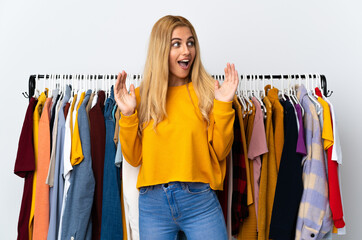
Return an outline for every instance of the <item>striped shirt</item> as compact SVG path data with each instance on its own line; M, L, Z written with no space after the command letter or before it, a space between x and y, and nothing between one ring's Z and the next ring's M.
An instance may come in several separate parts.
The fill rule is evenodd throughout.
M296 240L303 239L322 239L324 235L332 229L333 223L331 220L331 214L328 197L328 185L326 173L326 169L323 152L323 148L321 136L321 129L316 108L308 96L307 91L302 84L298 89L297 95L305 111L304 120L304 124L306 140L307 156L302 160L303 174L303 184L304 190L299 209L296 230Z

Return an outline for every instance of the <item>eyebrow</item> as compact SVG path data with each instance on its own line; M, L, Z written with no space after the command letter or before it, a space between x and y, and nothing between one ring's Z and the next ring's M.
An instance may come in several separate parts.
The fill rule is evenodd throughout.
M172 38L171 41L176 40L181 40L183 39L177 38ZM192 36L190 36L187 40L193 39L194 41L194 37Z

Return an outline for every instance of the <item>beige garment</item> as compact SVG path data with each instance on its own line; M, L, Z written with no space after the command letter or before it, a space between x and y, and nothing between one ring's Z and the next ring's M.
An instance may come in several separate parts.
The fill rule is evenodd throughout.
M92 92L86 107L86 111L88 119L89 127L90 131L92 129L90 129L91 127L89 117L89 112L92 106L92 102L95 95L95 92Z
M59 99L57 104L56 107L54 123L53 127L52 138L52 145L51 152L50 161L46 183L51 187L53 187L54 182L55 162L56 148L56 144L58 125L58 117L59 111L62 105L63 99Z
M118 106L115 114L116 120L115 125L114 140L115 145L118 146L119 134L119 126L120 112L120 108L119 110Z

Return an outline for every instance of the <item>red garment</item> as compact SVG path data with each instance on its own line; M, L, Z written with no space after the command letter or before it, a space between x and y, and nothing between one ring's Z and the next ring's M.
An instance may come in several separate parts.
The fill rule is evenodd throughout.
M29 231L28 224L29 226L30 213L32 201L33 176L35 169L35 159L33 137L33 112L38 101L34 98L31 98L27 109L18 145L17 157L15 162L14 173L20 177L25 179L24 182L23 196L19 215L18 226L18 235L17 239L22 240L29 239Z
M237 235L239 232L240 224L243 220L249 216L249 213L247 203L247 179L246 175L245 154L243 149L243 145L241 133L241 128L238 114L235 114L234 129L234 141L232 147L233 173L233 182L232 205L232 212L231 216L232 222L232 235Z
M332 160L332 156L333 144L331 147L327 149L327 153L328 173L328 178L329 196L329 200L330 206L332 213L332 217L336 228L342 228L346 225L343 219L343 211L341 197L339 184L338 169L338 162ZM318 87L315 88L316 93L319 97L323 97L322 96L321 92ZM333 127L333 120L332 122L332 129Z
M104 107L105 95L104 91L99 91L96 105L89 111L90 128L93 130L91 132L90 130L91 146L92 168L93 170L95 181L95 187L93 204L92 209L92 239L96 240L100 239L101 228L102 210L102 201L103 191L102 193L103 183L104 160L105 154L105 141L106 135L105 122L103 112Z

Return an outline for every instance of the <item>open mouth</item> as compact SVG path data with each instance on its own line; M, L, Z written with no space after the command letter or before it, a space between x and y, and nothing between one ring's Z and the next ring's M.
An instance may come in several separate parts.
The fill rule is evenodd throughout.
M178 61L178 63L182 69L187 69L190 63L190 60L180 60L182 61Z

